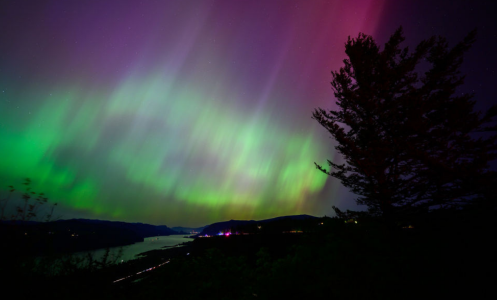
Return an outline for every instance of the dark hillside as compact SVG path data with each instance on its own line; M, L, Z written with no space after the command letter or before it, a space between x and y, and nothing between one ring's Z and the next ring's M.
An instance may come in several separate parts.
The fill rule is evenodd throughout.
M302 226L306 227L306 223L315 225L313 221L318 219L317 217L306 215L296 215L292 216L285 216L257 221L251 220L233 220L211 224L201 231L197 236L206 236L204 235L213 236L228 233L254 233L263 231L267 233L280 233L284 231L302 231Z
M431 213L413 220L410 226L400 226L393 228L386 226L378 219L360 220L356 223L338 219L322 218L315 232L270 234L233 235L196 239L183 254L137 283L119 287L118 294L125 299L141 296L150 299L160 299L167 292L168 299L311 299L414 299L429 294L435 297L478 297L489 298L495 277L493 273L493 257L496 251L494 222L495 212L490 211L469 210Z

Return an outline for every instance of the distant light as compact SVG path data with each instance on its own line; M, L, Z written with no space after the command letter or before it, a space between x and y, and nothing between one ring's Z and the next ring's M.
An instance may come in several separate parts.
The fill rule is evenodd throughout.
M356 224L359 222L355 221Z

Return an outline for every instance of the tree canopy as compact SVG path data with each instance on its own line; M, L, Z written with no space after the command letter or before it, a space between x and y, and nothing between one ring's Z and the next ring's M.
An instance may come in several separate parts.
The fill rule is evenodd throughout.
M473 95L458 91L464 80L459 70L464 54L475 41L476 31L471 32L453 48L449 48L446 39L442 37L432 37L419 43L413 52L399 46L404 40L402 28L398 28L381 50L371 36L361 33L353 40L349 37L345 45L345 52L348 57L339 71L332 71L332 86L338 110L315 109L313 116L332 136L337 142L336 150L343 156L345 163L339 164L328 160L329 169L317 164L317 168L327 174L338 179L356 195L358 204L367 205L370 213L387 216L426 210L433 208L461 206L484 194L491 181L495 179L495 172L489 171L489 162L496 158L496 140L495 129L490 126L497 111L497 106L492 106L485 114L475 111ZM489 131L486 137L475 137L476 132Z

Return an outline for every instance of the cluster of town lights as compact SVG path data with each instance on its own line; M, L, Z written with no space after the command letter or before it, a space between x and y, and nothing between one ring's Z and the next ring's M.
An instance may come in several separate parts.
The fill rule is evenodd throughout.
M170 262L170 260L167 261L158 265L136 273L113 281L113 283L115 283L132 277L155 269L164 265ZM238 235L241 234L237 232L235 233L231 233L230 231L224 232L220 231L217 235L218 236L224 236L228 237L231 235ZM287 231L282 233L302 233L302 231L300 230L294 230L292 231ZM345 223L352 223L352 222L357 224L356 220L350 219L352 220L345 221ZM213 237L210 235L206 234L204 235L198 237ZM258 229L261 229L261 226L258 226ZM319 225L323 225L322 221ZM409 228L413 228L410 225ZM187 253L188 256L191 253Z

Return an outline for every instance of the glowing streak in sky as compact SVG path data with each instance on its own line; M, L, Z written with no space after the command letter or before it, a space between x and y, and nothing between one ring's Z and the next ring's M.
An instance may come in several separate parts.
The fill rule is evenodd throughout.
M8 25L17 30L14 38L9 31L2 38L11 42L2 49L0 76L0 180L7 185L18 185L24 177L31 177L35 191L45 192L51 200L59 202L63 218L80 217L135 221L170 225L205 224L228 219L259 219L281 215L305 213L323 215L324 200L329 204L336 199L338 188L313 166L333 157L333 149L326 136L311 118L312 109L330 104L329 71L340 65L346 36L361 31L374 33L383 2L368 0L353 5L337 1L310 4L306 2L182 1L146 2L142 5L123 0L113 7L97 2L93 4L70 4L58 1L39 3L28 10L14 1L6 7L14 17Z

